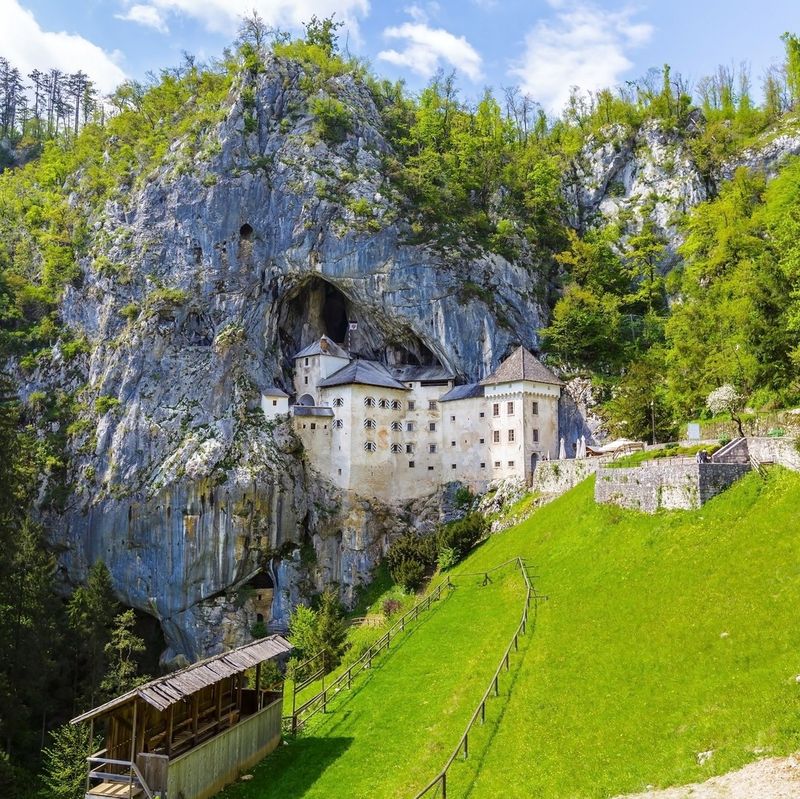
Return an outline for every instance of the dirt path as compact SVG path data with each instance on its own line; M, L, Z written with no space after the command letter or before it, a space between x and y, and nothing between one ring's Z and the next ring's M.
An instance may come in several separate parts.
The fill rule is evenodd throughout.
M720 776L712 778L705 782L667 789L651 791L614 799L799 799L800 790L800 754L786 758L771 758L755 762L739 770Z

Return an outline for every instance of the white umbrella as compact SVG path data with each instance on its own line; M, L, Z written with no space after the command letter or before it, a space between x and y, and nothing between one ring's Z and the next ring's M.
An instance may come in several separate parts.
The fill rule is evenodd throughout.
M585 435L581 435L580 439L579 450L579 457L584 460L587 456L586 444L586 440Z
M560 439L559 455L559 459L566 459L566 453L564 439L562 436Z

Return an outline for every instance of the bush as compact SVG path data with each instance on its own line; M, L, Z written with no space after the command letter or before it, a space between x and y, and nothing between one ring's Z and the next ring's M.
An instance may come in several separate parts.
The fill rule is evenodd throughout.
M120 404L118 399L114 397L106 395L101 395L95 399L94 406L96 411L99 415L103 415L113 408Z
M422 584L426 570L424 564L418 560L410 559L408 560L403 560L392 569L392 575L396 582L408 591L416 591Z
M457 562L461 560L478 541L486 534L486 521L480 513L471 513L462 519L448 524L440 528L437 536L437 540L440 557L444 550L451 549Z
M259 621L254 624L251 628L251 634L254 639L258 639L265 638L268 633L266 625L263 621Z
M400 600L394 598L390 598L383 602L382 611L385 617L389 617L391 616L400 610L402 606Z
M458 558L455 550L451 547L445 546L440 549L438 557L438 562L439 568L443 571L450 569L458 563Z
M346 106L337 99L330 97L318 97L311 100L310 109L315 118L315 126L321 138L327 142L333 144L343 142L351 128L351 116Z

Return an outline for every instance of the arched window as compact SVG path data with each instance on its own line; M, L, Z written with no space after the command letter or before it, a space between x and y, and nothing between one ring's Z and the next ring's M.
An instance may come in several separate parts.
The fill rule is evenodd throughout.
M378 406L383 409L388 409L389 407L389 402L386 398L381 398L378 403Z
M369 429L376 429L377 425L375 419L366 418L363 423L364 428Z
M391 403L391 409L396 410L400 410L402 409L402 405L400 401L398 400L392 400Z
M402 452L402 448L400 444L391 444L391 452L394 453L400 453Z
M369 396L364 398L364 405L367 407L375 407L376 402L374 398Z
M344 399L340 397L336 397L333 401L333 407L342 407L344 404Z
M391 424L391 430L394 431L402 431L402 423L399 421L393 421Z
M343 428L344 424L343 420L341 419L336 419L333 424L334 429L339 429Z
M366 441L364 445L364 450L368 452L375 452L377 448L375 442L370 441Z

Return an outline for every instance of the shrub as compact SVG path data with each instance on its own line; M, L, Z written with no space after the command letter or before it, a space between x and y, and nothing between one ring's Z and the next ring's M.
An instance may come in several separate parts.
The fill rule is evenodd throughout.
M120 404L118 398L106 395L101 395L95 399L94 406L96 411L99 415L103 415L113 408Z
M384 601L383 604L382 609L384 616L389 617L391 616L400 610L402 606L402 604L399 599L391 598Z
M310 108L315 118L315 127L321 138L327 142L334 144L343 142L351 128L351 118L350 113L345 105L337 99L330 97L319 97L311 99Z
M251 634L254 639L258 639L266 637L268 633L266 625L263 621L257 621L251 628Z
M408 591L416 591L421 585L425 575L425 566L418 560L403 560L392 569L392 575L396 582Z
M455 550L451 547L445 546L440 549L438 557L438 565L441 570L445 571L455 566L458 562L458 558Z
M119 312L122 317L130 321L138 317L140 310L138 303L129 303L122 307Z
M462 519L448 524L440 528L437 536L437 540L440 556L444 549L452 549L457 562L463 558L469 551L484 535L486 531L486 523L484 517L479 513L471 513Z

